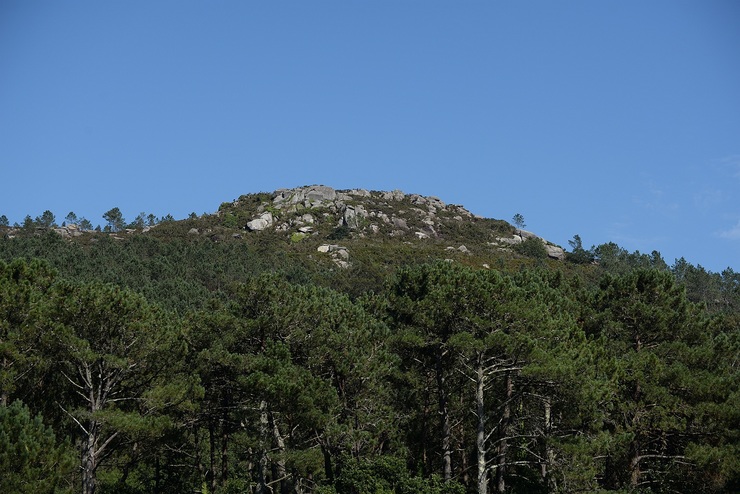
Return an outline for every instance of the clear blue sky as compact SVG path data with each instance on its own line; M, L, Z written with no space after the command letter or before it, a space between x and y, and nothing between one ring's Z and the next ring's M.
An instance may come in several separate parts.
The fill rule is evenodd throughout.
M714 271L740 267L740 2L734 0L520 1L182 1L72 1L0 0L0 211L14 223L51 209L60 223L69 210L103 225L102 213L117 206L130 221L140 212L184 218L190 213L216 212L219 204L247 193L312 184L436 195L482 216L509 220L521 212L529 230L565 247L574 234L580 234L586 247L612 241L629 250L660 251L670 265L679 256Z

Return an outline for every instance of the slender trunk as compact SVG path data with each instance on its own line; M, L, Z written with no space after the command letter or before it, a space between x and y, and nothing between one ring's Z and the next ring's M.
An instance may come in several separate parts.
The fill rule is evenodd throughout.
M641 459L639 442L634 439L630 445L630 486L636 489L640 482L641 474L640 463Z
M276 475L277 479L280 479L280 490L281 494L289 494L291 490L287 477L286 461L285 458L286 449L284 440L281 434L275 417L271 413L273 435L277 448Z
M0 393L0 406L5 407L7 407L9 398L9 394L7 390L4 387ZM4 357L3 359L3 363L2 368L7 370L10 366L7 360L8 359Z
M201 440L200 429L197 424L193 426L193 432L195 448L194 449L195 454L195 458L194 462L196 470L198 473L198 477L202 482L204 486L204 483L206 475L206 468L203 461L203 457L201 451L206 449L202 447Z
M223 485L227 482L229 475L228 466L229 468L228 453L229 432L227 412L228 408L228 402L224 407L220 425L221 427L221 485Z
M442 444L442 461L443 477L445 482L450 481L452 477L451 450L451 424L447 400L446 385L442 362L443 357L441 349L437 355L436 368L436 373L438 392L439 411L441 420Z
M215 452L216 448L215 441L216 443L215 419L211 418L209 421L209 461L210 463L207 475L210 491L214 492L216 488L216 475Z
M96 476L95 472L97 467L96 449L96 445L98 437L98 423L92 420L88 425L87 434L82 453L82 494L94 494L96 490Z
M422 451L421 455L425 476L432 472L436 471L436 465L430 464L429 445L429 438L433 437L433 433L429 430L430 426L430 415L432 415L433 405L433 399L430 392L429 377L425 375L424 405L423 410L421 431L422 435Z
M485 424L486 419L485 410L484 394L485 386L485 374L483 366L483 357L479 353L477 357L476 382L476 405L478 421L477 426L476 440L477 460L477 478L478 494L487 494L488 488L488 469L486 463Z
M504 493L506 489L505 482L505 466L508 449L508 438L510 430L511 412L511 400L513 393L513 382L510 371L505 373L505 401L501 423L501 436L498 448L496 476L497 476L497 492Z
M334 483L334 473L331 458L331 454L326 446L322 444L321 448L322 450L324 461L324 466L325 474L329 483L332 484Z
M267 405L266 401L262 400L260 403L260 445L258 465L258 480L255 492L255 494L268 494L267 477L268 464L267 451L267 442L269 423Z
M550 437L552 430L552 406L550 397L546 396L543 403L544 411L544 426L543 430L544 442L544 459L541 465L541 473L543 482L549 492L557 491L557 486L554 479L550 474L550 472L555 460L555 453L551 445Z
M158 455L155 459L155 466L154 485L154 489L153 494L159 494L160 492L160 473L161 469L160 464L160 459Z

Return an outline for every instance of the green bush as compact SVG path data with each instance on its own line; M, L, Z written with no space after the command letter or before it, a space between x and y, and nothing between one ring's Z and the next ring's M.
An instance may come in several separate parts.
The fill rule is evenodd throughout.
M21 401L16 401L7 407L0 406L0 492L9 493L69 492L67 481L74 469L75 457L69 443L58 444L52 429L45 426L40 415L33 417L27 407Z
M546 259L548 256L547 251L543 242L540 238L532 237L526 239L521 243L514 246L514 250L519 254L525 256L538 259Z
M307 236L305 233L296 232L291 235L290 239L291 243L297 243L301 241Z
M334 486L336 493L369 494L463 494L465 491L463 486L456 481L444 482L437 474L427 478L411 475L403 459L395 456L381 456L376 458L360 459L348 458ZM320 492L330 493L331 489Z

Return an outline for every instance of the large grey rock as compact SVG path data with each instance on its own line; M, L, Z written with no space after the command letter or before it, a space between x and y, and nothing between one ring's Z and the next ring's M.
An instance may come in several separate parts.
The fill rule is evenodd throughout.
M521 243L522 241L521 237L517 236L512 236L514 237L500 237L496 238L497 243L501 243L505 244L514 245Z
M433 196L429 196L428 199L429 205L430 205L436 208L443 209L447 206L446 205L442 200L437 197Z
M313 204L328 201L332 201L336 200L337 195L335 189L327 186L318 185L308 187L305 192L305 199Z
M246 226L250 231L260 231L265 229L270 226L274 223L274 218L271 212L265 212L255 219L248 222Z
M552 244L546 244L545 246L547 253L549 257L558 260L565 260L565 254L564 250L560 247L556 246Z
M401 229L406 230L408 229L407 223L405 219L397 217L394 217L392 221L394 226Z
M372 195L371 194L368 190L364 189L355 189L348 191L348 194L352 196L366 197L370 197Z
M337 192L331 187L320 185L315 185L311 186L290 189L278 189L273 194L273 203L276 205L304 203L308 207L316 206L324 202L331 202L337 200Z
M367 217L367 212L362 205L356 205L358 206L347 205L345 209L343 217L343 224L349 228L354 230L359 228L360 226L361 219Z
M62 228L53 228L52 230L64 238L68 238L70 235L69 231L64 227L60 227Z
M334 244L323 244L323 245L318 246L317 251L323 253L330 253L337 252L342 250L347 251L347 248L345 247Z
M523 241L524 240L535 238L541 238L535 234L531 232L519 229L516 231Z
M398 190L396 190L389 192L385 192L382 194L382 198L387 201L390 200L394 200L399 201L404 199L405 195L402 191Z

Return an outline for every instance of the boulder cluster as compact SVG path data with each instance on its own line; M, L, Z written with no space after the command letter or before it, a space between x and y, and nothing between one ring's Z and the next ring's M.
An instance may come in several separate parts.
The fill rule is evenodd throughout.
M447 204L438 198L406 193L399 190L389 191L371 191L363 189L339 190L323 185L315 185L288 189L278 189L271 194L270 199L262 202L258 207L256 213L245 225L246 231L255 232L271 229L276 231L293 232L293 238L299 239L316 233L316 224L331 222L335 228L342 228L359 236L386 235L393 237L412 236L419 240L437 238L447 225L477 218L460 205ZM350 267L348 248L333 244L324 244L318 247L319 252L330 255L339 267ZM495 242L503 249L537 235L518 230L513 236L496 238ZM542 239L549 256L556 259L564 259L564 250ZM456 249L467 254L466 246L461 246Z
M262 204L259 208L259 214L246 224L246 228L251 231L260 231L272 227L280 231L286 231L296 227L311 231L310 225L317 220L316 213L325 217L334 216L338 219L337 227L343 226L355 231L378 233L382 227L390 227L396 235L402 234L412 229L411 222L418 223L415 234L421 238L436 237L435 226L443 216L458 221L474 216L461 206L447 204L435 197L427 197L416 194L406 194L401 191L379 192L357 189L339 191L327 186L315 185L290 189L279 189L273 193L271 202ZM407 202L408 210L397 210L397 206L390 203Z

